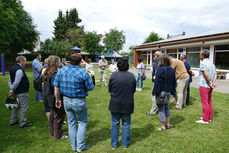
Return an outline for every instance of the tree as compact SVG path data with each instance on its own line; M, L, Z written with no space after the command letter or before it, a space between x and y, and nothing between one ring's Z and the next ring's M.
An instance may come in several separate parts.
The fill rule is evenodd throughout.
M135 55L134 54L134 46L130 46L129 49L130 51L128 55L131 56Z
M123 31L120 31L115 28L114 29L110 29L109 33L107 33L105 34L105 38L103 40L104 45L105 43L105 48L108 50L113 50L117 51L121 50L125 42L125 36Z
M77 28L75 29L70 29L66 32L66 36L69 42L75 46L77 46L81 48L84 48L85 44L84 46L84 32L82 28Z
M80 28L80 26L78 24L82 21L79 17L79 16L78 12L76 8L71 9L69 12L67 9L66 13L66 17L67 25L69 29Z
M86 52L90 53L92 55L97 55L103 52L104 47L100 44L101 40L101 38L102 36L97 34L96 32L86 32L84 35L84 40L85 48Z
M68 11L67 9L65 16L60 9L58 16L56 20L54 20L54 33L53 31L54 36L54 40L68 40L69 37L68 36L67 32L69 32L69 30L73 30L73 33L75 29L78 29L83 30L83 26L81 26L77 25L82 21L79 17L78 12L76 9L77 8L75 8ZM69 41L71 41L70 39Z
M72 49L73 45L67 41L59 41L50 39L46 39L41 47L41 51L46 53L47 54L53 54L59 56L64 56L68 54L70 50L71 47Z
M0 20L1 18L0 25L0 53L9 54L14 56L11 57L15 57L18 53L23 51L24 50L32 51L35 47L34 43L37 39L39 33L38 33L35 28L37 27L33 24L32 18L23 8L22 4L20 0L0 0Z
M164 39L157 34L159 33L151 32L150 34L146 39L143 44L157 41L162 40Z
M63 14L61 10L59 10L57 19L55 20L54 21L54 30L53 35L54 33L54 39L57 40L62 40L66 39L66 31L68 30L67 23L67 22L64 15Z

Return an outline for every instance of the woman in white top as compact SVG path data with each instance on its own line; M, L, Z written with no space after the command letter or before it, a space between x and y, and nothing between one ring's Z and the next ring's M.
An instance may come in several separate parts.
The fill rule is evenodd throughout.
M109 67L109 69L112 75L113 72L116 72L118 70L117 66L114 61L114 58L113 60L112 58L111 63Z
M94 68L92 63L91 65L91 59L89 59L87 60L86 69L87 73L88 72L92 79L94 85L95 85L95 81L94 70L93 71Z
M144 65L141 58L138 59L137 72L137 80L136 78L137 86L137 91L142 91L143 83L142 77L145 72L144 67ZM141 86L139 89L139 80L141 80Z

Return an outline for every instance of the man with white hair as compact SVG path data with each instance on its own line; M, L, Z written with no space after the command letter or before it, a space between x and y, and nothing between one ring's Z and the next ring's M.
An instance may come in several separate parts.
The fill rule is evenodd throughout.
M101 86L104 86L104 83L106 87L107 85L106 71L107 61L104 56L101 56L101 59L99 61L99 70L100 78Z
M159 62L160 58L159 58L162 53L160 52L162 51L156 51L155 54L153 67L152 78L152 82L154 82L156 75L157 69L160 67L158 66ZM151 116L157 113L158 109L156 103L156 97L154 96L152 96L152 107L150 111L151 112L146 113L146 115Z
M17 115L19 109L20 111L20 127L22 128L32 126L32 123L27 123L26 120L26 114L28 107L28 101L29 81L27 76L23 68L26 64L26 58L23 56L18 56L16 59L17 64L12 67L10 71L10 76L8 82L9 88L10 86L10 91L9 96L13 96L13 95L17 98L19 103L19 107L13 110L11 116L10 125L12 126L18 124Z

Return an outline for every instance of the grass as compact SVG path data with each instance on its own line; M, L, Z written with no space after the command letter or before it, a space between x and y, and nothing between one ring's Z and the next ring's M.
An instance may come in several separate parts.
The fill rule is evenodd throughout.
M229 122L228 118L229 114L229 104L228 106L229 95L215 92L213 92L213 102L214 120L208 125L204 125L196 124L195 121L198 120L202 113L198 89L191 88L191 97L190 99L191 105L182 110L171 110L171 122L175 127L164 132L160 132L156 130L156 127L161 125L160 124L158 116L146 116L145 113L149 111L151 107L151 94L153 85L148 78L144 83L143 92L135 92L135 109L132 115L131 130L131 143L127 150L124 150L121 145L121 135L119 138L119 146L117 150L112 150L110 144L110 128L111 124L110 115L108 108L110 96L106 87L100 87L100 83L96 83L96 88L90 92L87 98L89 120L88 121L88 129L86 138L86 142L91 145L91 149L86 152L91 153L133 153L131 152L142 153L162 152L171 153L191 153L193 152L214 153L218 152L225 153L229 152ZM1 102L0 111L1 116L0 123L0 152L9 153L55 153L72 152L69 140L54 140L54 138L49 135L48 123L44 111L44 103L35 103L35 93L32 82L33 78L31 70L26 72L30 80L29 103L29 108L27 114L27 121L33 123L32 127L20 129L18 125L14 126L9 126L10 115L10 111L5 108L4 101L9 91L7 83L9 75L0 76L0 98ZM67 125L63 125L63 129L66 134L68 133ZM176 104L171 102L170 106L174 106ZM96 72L96 79L98 79L97 74Z

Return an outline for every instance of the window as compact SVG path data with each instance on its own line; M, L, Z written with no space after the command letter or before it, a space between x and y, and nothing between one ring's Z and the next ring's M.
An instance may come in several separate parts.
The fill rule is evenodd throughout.
M186 51L189 52L194 52L202 50L201 49L201 47L189 47L189 49L188 47Z
M216 50L229 50L229 45L217 45L216 48Z
M200 62L200 57L199 59L200 52L197 52L193 53L187 53L187 59L190 64L192 68L199 68Z
M221 69L227 69L228 71L229 67L229 59L228 61L229 57L229 52L216 52L216 56L215 61L216 68Z
M202 49L203 51L205 49L210 50L210 47L208 46L203 46Z

